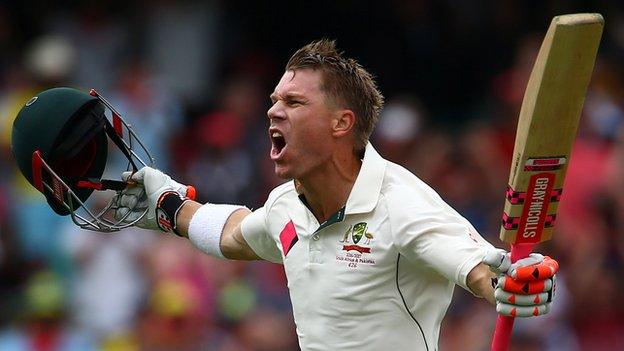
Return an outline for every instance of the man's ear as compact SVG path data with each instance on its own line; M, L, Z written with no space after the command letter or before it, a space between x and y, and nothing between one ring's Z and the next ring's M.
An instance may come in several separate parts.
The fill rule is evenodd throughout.
M352 110L341 110L336 112L336 114L332 122L332 132L333 136L337 137L341 137L347 134L354 128L355 124L355 116Z

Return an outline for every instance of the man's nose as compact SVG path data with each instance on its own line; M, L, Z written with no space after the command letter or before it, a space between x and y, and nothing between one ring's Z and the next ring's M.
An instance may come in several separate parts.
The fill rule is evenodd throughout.
M285 115L283 110L280 106L281 104L279 101L274 104L268 109L267 114L269 120L280 119L284 119Z

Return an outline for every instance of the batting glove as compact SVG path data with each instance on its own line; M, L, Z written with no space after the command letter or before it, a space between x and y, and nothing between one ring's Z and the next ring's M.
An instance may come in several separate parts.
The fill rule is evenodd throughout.
M116 196L115 220L120 220L124 223L131 223L136 221L135 226L146 229L158 229L168 232L172 231L177 234L175 222L177 213L184 202L195 197L195 189L190 186L186 186L175 181L168 175L154 168L144 167L135 173L129 172L122 173L122 180L128 182L128 186ZM147 208L147 214L143 215Z
M496 309L499 314L515 317L529 317L547 314L550 310L555 284L555 275L558 269L558 262L551 258L537 253L532 253L527 257L519 260L512 264L510 253L500 249L489 250L483 260L497 276L492 282L495 289Z

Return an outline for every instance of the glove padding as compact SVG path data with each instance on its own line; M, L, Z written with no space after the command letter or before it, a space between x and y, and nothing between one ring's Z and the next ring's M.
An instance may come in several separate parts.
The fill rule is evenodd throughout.
M558 262L551 258L537 253L532 253L527 257L519 260L512 264L510 253L500 249L493 249L488 252L483 259L483 263L487 264L493 272L497 274L497 278L492 282L495 289L496 309L499 314L515 317L529 317L547 314L550 310L551 303L555 286L555 275L558 269Z
M157 223L156 209L158 201L163 193L170 191L174 191L182 197L186 197L187 193L187 186L181 184L175 181L168 175L156 169L149 167L144 167L135 173L129 172L122 172L122 181L130 182L128 186L116 196L114 205L116 208L114 216L116 220L121 221L127 224L135 222L134 225L141 228L154 230L158 229L162 230ZM147 214L143 215L147 208Z

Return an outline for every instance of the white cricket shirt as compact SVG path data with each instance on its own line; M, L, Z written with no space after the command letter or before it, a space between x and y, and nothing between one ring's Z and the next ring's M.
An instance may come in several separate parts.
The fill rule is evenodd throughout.
M345 207L324 223L319 223L297 194L292 181L275 188L264 205L245 218L242 224L242 233L250 247L263 259L284 264L301 349L305 351L349 350L366 351L437 350L440 323L451 301L454 285L466 286L466 276L481 260L487 248L491 247L464 218L442 200L436 192L403 167L383 159L369 143L361 169Z

